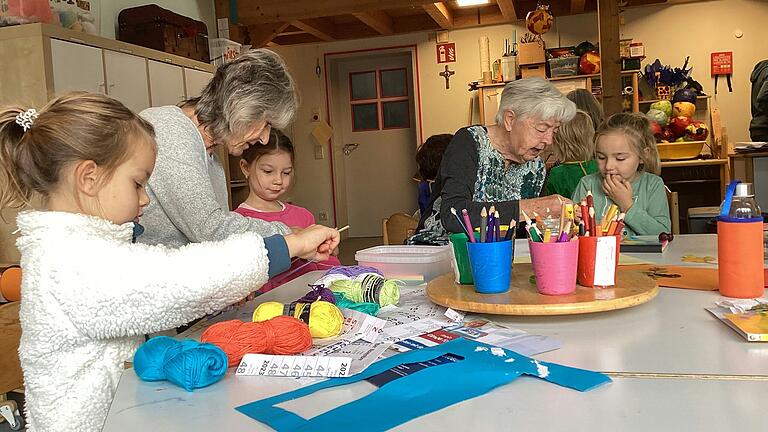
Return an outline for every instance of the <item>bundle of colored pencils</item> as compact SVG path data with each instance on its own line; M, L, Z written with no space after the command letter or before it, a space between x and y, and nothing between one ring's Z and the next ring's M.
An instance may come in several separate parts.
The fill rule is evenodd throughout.
M586 198L579 203L582 215L582 221L579 225L579 234L586 236L613 236L618 235L623 231L624 223L625 213L619 212L619 208L614 204L611 205L600 222L596 222L594 204L592 192L588 190Z
M494 242L510 240L514 239L516 223L514 219L511 220L506 233L504 237L501 236L501 224L499 212L492 205L489 212L484 206L480 214L480 219L479 242ZM467 209L462 209L460 218L455 208L451 208L451 212L454 216L468 237L468 240L473 243L477 241L474 235L474 228L472 224Z
M538 225L539 215L533 212L536 221L532 221L524 211L521 211L526 222L526 230L528 233L531 241L548 243L549 242L566 242L571 240L576 234L573 228L575 225L574 212L574 208L572 204L562 203L561 207L559 228L556 235L553 234L551 229L545 227L543 233Z

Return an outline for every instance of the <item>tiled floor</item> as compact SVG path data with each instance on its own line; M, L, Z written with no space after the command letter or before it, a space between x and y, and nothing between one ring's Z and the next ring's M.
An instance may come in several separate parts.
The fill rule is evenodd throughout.
M339 259L343 265L356 265L357 263L355 259L355 253L359 250L383 244L382 237L356 237L354 238L348 238L342 241L339 248L340 251L339 255Z

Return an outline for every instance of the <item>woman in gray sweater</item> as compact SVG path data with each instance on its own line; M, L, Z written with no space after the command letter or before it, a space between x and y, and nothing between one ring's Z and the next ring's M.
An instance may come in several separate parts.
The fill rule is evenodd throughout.
M137 240L143 243L179 247L191 243L222 240L235 233L255 232L263 236L289 233L290 229L281 223L272 223L242 216L229 210L226 180L223 168L214 151L216 146L223 145L231 156L240 156L249 146L267 144L271 127L284 128L292 121L298 105L298 97L294 82L281 58L273 52L265 49L252 50L218 69L200 97L188 100L180 106L152 107L139 113L155 127L157 147L157 163L146 188L151 201L145 210L141 221L146 231Z

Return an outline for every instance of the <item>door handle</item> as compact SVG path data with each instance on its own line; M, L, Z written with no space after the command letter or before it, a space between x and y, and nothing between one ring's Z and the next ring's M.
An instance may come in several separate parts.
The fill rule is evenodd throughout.
M359 143L351 143L349 144L345 144L342 148L342 150L345 156L349 156L353 151L359 147Z

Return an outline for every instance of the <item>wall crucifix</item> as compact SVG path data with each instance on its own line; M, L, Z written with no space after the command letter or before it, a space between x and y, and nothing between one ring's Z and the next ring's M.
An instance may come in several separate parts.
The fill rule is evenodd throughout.
M448 65L445 65L445 67L444 71L439 73L439 75L445 78L445 81L446 89L450 89L449 80L450 76L455 74L455 71L450 71Z

